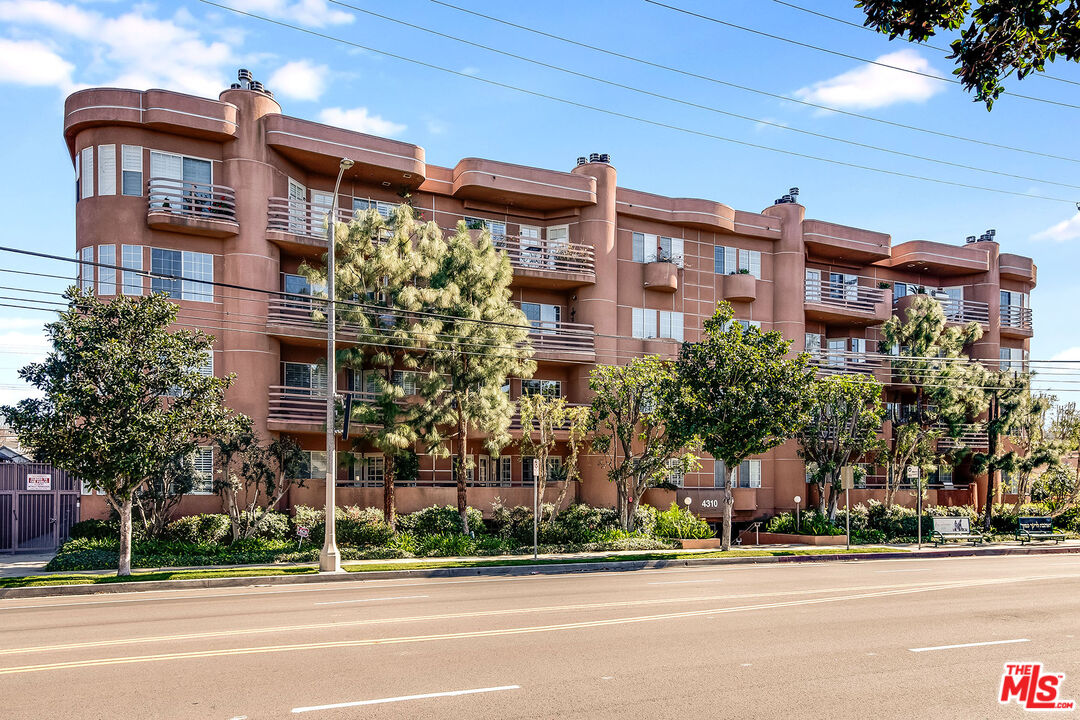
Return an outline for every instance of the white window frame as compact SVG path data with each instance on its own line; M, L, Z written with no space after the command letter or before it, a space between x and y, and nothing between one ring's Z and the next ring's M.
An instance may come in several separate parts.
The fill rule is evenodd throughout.
M86 199L94 196L94 183L95 177L94 166L94 151L93 146L85 147L81 152L81 199Z
M213 495L213 474L214 448L210 446L196 448L192 458L197 472L191 495Z
M121 275L122 284L121 289L123 294L131 296L142 296L144 292L144 275L140 272L132 272L128 270L143 271L143 245L129 245L123 244L121 248L121 264L125 269Z
M94 289L95 285L95 278L94 265L95 251L94 246L87 246L81 249L81 260L79 277L80 281L80 288L85 291Z
M740 249L738 251L738 271L746 270L757 279L761 279L761 252L756 250Z
M121 145L121 194L127 196L142 196L144 188L143 177L143 146ZM134 183L137 192L128 192L127 180L130 173L130 178Z
M684 336L684 314L680 311L667 311L661 310L659 314L658 337L665 339L671 339L679 342L683 342Z
M116 195L117 191L116 162L116 148L115 144L98 145L97 152L98 169L97 186L99 196Z
M97 245L98 262L102 264L98 268L97 295L112 296L117 295L116 249L116 245Z

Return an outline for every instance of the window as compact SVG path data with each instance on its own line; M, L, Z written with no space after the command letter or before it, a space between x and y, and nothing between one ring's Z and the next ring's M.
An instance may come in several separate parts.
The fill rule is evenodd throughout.
M526 302L522 302L520 307L533 328L548 332L557 329L561 321L561 306L556 305Z
M370 454L363 457L363 482L365 486L379 487L383 486L385 474L385 457L381 454Z
M714 458L714 487L723 489L728 473L726 466L724 462L718 458Z
M632 337L637 338L653 338L657 337L657 315L656 311L639 308L632 308Z
M75 158L75 174L76 204L81 198L81 154L76 153Z
M735 273L737 269L737 248L718 246L714 246L714 273L723 275Z
M533 457L522 456L521 460L522 466L522 484L528 486L534 485L535 481L533 470Z
M94 173L93 146L82 149L81 154L81 200L94 196Z
M730 327L736 324L744 331L752 327L757 328L759 331L761 327L761 321L749 320L732 319L728 325L724 326L723 330L725 331Z
M126 196L141 196L143 188L143 150L141 146L122 145L122 166L121 189L122 194Z
M80 288L83 290L93 290L94 286L94 250L93 246L85 247L81 250L81 258L82 262L79 273L80 279Z
M761 279L761 255L760 251L739 249L738 254L738 271L747 271L756 278Z
M1029 294L1016 291L1000 291L1000 304L1003 306L1029 307Z
M139 296L143 294L143 277L141 273L132 272L128 269L141 271L143 267L143 246L135 245L121 245L122 259L121 265L126 269L122 272L122 292L126 295Z
M1000 370L1010 370L1016 372L1024 372L1028 356L1028 352L1021 348L1012 348L1003 347L999 348Z
M203 363L196 368L200 375L207 377L214 377L214 354L213 350L209 350Z
M209 447L201 447L196 449L193 458L195 473L195 480L192 492L194 494L213 494L213 448Z
M117 272L115 267L108 267L116 265L116 245L102 245L98 247L98 262L102 264L98 269L98 295L116 295L116 278Z
M206 283L213 282L213 256L207 253L151 248L151 292L166 292L171 298L203 302L213 302L213 287Z
M98 195L116 195L116 146L112 144L98 146Z
M192 211L194 204L209 203L211 199L209 193L212 182L212 163L208 160L157 151L150 151L150 170L151 180L167 180L172 182L163 184L164 190L155 194L155 204L164 208L166 202L172 210Z
M684 257L684 240L680 238L674 238L645 233L635 232L632 236L632 258L634 262L643 263L660 262L671 262L682 268Z
M804 297L805 302L821 302L821 271L814 269L805 269Z
M456 485L458 481L458 463L459 459L455 454L451 459L451 482ZM474 485L476 465L466 468L466 477L465 481L466 485ZM466 465L471 458L466 457Z
M682 343L684 335L684 320L682 312L674 311L659 311L659 337L676 340Z
M908 284L903 282L893 282L893 300L894 302L908 295L910 289Z
M684 317L682 312L674 311L659 311L641 308L632 308L632 337L637 338L650 339L659 338L670 339L682 342L684 338Z
M512 481L512 472L511 457L507 456L498 457L493 459L493 482L499 486L510 486Z
M866 356L867 350L867 340L864 338L851 338L850 341L851 351L853 354L852 362L859 363L865 363L869 360Z
M501 245L505 243L506 229L506 223L499 221L473 217L465 216L464 219L469 229L487 229L492 237L493 242L497 245Z
M326 451L302 451L302 460L299 468L297 472L298 477L292 479L326 479Z
M353 198L352 206L354 213L357 211L365 211L369 209L374 209L385 219L391 219L395 205L389 202L372 200L365 198Z
M761 488L761 460L745 460L740 464L739 473L739 482L738 487L743 488Z
M521 381L522 389L522 395L536 395L553 398L562 396L562 381L553 380L530 379Z
M683 487L684 483L684 471L681 461L677 458L671 458L666 463L667 469L667 473L664 480L678 487Z
M843 368L845 364L845 357L847 342L847 338L829 338L827 341L827 364L831 367L836 367Z
M548 245L551 252L557 252L568 247L569 243L569 225L559 225L553 226L547 228L547 233Z
M851 301L857 300L858 294L858 276L853 274L835 273L829 273L829 284L827 292L827 297L833 300Z
M822 345L822 336L818 333L805 333L804 348L807 352L813 353L820 352Z
M283 362L283 369L285 393L314 396L326 392L327 386L326 365L311 363Z
M402 389L406 396L418 394L418 384L419 376L417 372L413 371L393 371L393 384Z
M520 225L519 230L519 240L521 256L521 264L526 267L539 267L551 265L550 259L546 257L541 236L541 228L534 226Z
M946 466L938 466L932 477L932 482L944 486L949 487L953 486L953 468Z

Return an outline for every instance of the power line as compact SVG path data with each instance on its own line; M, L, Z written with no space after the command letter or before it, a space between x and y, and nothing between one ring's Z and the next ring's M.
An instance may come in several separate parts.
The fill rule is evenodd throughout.
M1075 206L1075 201L1070 199L1013 191L930 177L870 166L750 142L613 110L544 93L497 81L371 47L356 42L257 14L241 10L209 0L197 0L204 4L306 34L346 45L473 81L587 110L666 129L784 155L903 178L968 189L980 190L999 194L1065 203Z
M912 74L939 81L958 85L962 84L959 80L892 65L792 39L722 20L721 19L654 0L644 0L644 2L693 17L805 48L877 66ZM1080 105L1073 104L1006 91L1001 94L1027 100L1080 110Z
M879 35L882 35L879 31L862 24L851 21L808 8L800 5L782 0L771 0L776 3L796 10ZM1079 82L1055 76L1040 71L1031 76L1075 85L1080 85ZM939 46L921 40L918 45L933 49L948 55L952 53L952 49Z
M477 48L534 65L661 100L753 123L830 141L945 166L1011 178L1075 189L1080 189L1079 185L1037 178L945 160L939 158L893 149L796 127L762 118L758 118L667 95L624 83L611 80L469 40L414 23L362 8L340 0L327 0L335 5L462 44Z
M935 136L1024 154L1076 163L1080 163L1080 159L996 143L911 125L799 99L786 95L735 83L716 77L644 59L509 21L450 3L443 0L429 0L435 4L534 34L647 66L782 101L822 110L876 123Z

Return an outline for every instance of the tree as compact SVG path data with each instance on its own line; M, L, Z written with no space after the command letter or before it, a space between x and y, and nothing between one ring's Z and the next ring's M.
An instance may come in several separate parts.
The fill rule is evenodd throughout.
M1047 426L1048 414L1056 399L1053 395L1042 393L1033 393L1029 390L1023 396L1016 420L1008 435L1008 439L1016 451L1016 483L1017 501L1014 509L1017 513L1021 506L1031 498L1033 477L1038 470L1059 466L1061 459L1061 445L1050 437Z
M887 451L890 498L904 477L908 465L917 465L924 469L955 462L957 457L966 451L960 440L965 430L986 408L986 397L981 389L984 371L964 355L967 347L979 339L983 330L974 321L962 327L946 327L947 319L940 302L920 293L906 311L904 318L891 317L882 325L880 351L890 355L894 382L911 388L903 390L891 413L892 431ZM943 439L947 447L939 451Z
M355 345L337 350L337 362L363 385L352 390L365 393L361 401L353 405L352 423L358 428L356 446L369 445L384 454L384 514L392 529L396 526L395 483L395 462L404 452L412 450L419 440L423 423L418 402L408 402L402 381L395 382L395 373L412 371L426 363L426 344L441 330L441 321L423 311L436 303L438 292L430 287L430 280L445 250L441 231L432 221L421 225L412 206L401 204L387 220L372 208L359 214L350 223L336 226L335 282L338 299L336 317L340 327L354 338ZM326 269L302 265L300 270L314 285L326 287ZM323 312L314 312L315 320L325 320Z
M193 457L189 454L182 454L167 459L165 463L147 478L145 483L134 492L134 509L138 511L144 534L149 537L161 537L172 516L172 512L183 498L193 490L198 480Z
M985 423L988 445L986 453L976 451L972 453L971 471L975 474L987 473L987 486L984 500L983 531L988 534L991 530L993 501L996 494L998 472L1014 472L1017 468L1017 453L1013 450L1003 451L1001 439L1012 431L1019 419L1025 397L1030 394L1030 377L1025 373L1007 371L984 371L982 384L987 396L987 417Z
M948 57L957 61L956 75L966 90L975 92L977 100L984 102L988 110L1004 90L1002 81L1015 72L1019 81L1032 72L1043 72L1046 63L1055 61L1058 56L1071 61L1080 60L1080 5L1074 0L1059 2L1048 0L981 0L973 11L970 0L861 0L855 4L866 13L865 25L888 35L890 39L901 37L913 42L924 42L941 31L959 31L959 37L950 43L952 52Z
M304 455L298 444L289 436L281 436L261 445L250 420L243 416L230 430L217 437L213 489L221 496L230 521L232 541L251 539L268 523L271 511L281 503L292 487L304 487L304 479L297 479L304 461Z
M457 502L464 533L469 533L467 510L467 477L473 469L467 447L469 430L474 429L486 434L486 450L494 457L511 441L508 430L515 407L503 389L509 376L529 378L536 369L528 339L529 323L523 312L511 303L512 268L505 253L495 248L486 227L475 240L463 220L459 222L455 232L446 239L446 248L429 283L436 292L432 309L442 321L441 329L426 345L432 372L429 380L418 387L424 401L419 414L426 421L425 442L429 453L450 454L449 445L457 444L453 462L456 470Z
M131 560L132 510L135 494L149 479L160 477L164 466L177 457L193 454L200 441L214 437L228 420L223 395L232 378L206 376L198 371L211 353L212 338L198 331L169 331L178 311L164 293L139 298L119 297L105 304L89 293L70 287L64 294L69 307L44 329L53 347L43 362L24 366L19 375L43 393L43 397L22 400L16 407L4 406L0 411L34 456L81 478L89 489L102 492L120 518L118 575L130 575Z
M734 320L730 303L720 302L713 316L705 321L701 341L683 344L676 362L677 388L665 404L678 433L697 437L706 451L723 462L728 470L723 482L723 549L730 549L733 498L731 487L740 463L750 456L763 453L794 436L808 422L814 376L807 366L810 357L805 353L788 358L791 343L776 331L764 333L754 326L743 328Z
M882 445L878 435L882 425L884 410L881 400L882 389L880 384L864 376L850 375L837 375L816 381L811 389L812 403L810 414L811 419L795 436L800 445L799 455L813 468L812 479L819 490L818 509L821 514L826 514L826 489L828 489L827 510L830 521L835 520L840 469L867 455L876 453Z
M1041 502L1046 502L1050 507L1051 515L1056 516L1075 506L1080 485L1076 476L1071 470L1063 465L1057 465L1049 468L1033 481L1032 494L1032 499Z
M672 392L676 378L673 364L654 356L644 356L622 366L597 366L591 371L589 385L594 395L591 407L591 424L594 429L593 448L601 457L609 479L616 485L618 513L622 529L633 532L635 512L645 491L660 484L674 471L684 474L697 468L697 458L690 450L696 447L696 438L678 434L680 424L667 422L660 406Z
M1071 402L1056 406L1054 416L1051 422L1051 432L1054 439L1059 445L1062 452L1073 454L1075 458L1074 481L1071 486L1075 489L1080 489L1080 410L1075 403ZM1077 497L1074 493L1067 503L1061 503L1066 506L1076 502Z
M578 478L578 455L587 433L589 408L569 405L563 397L550 397L537 394L526 394L519 398L518 403L522 432L519 446L522 458L531 457L539 463L539 473L534 475L533 480L537 487L536 492L542 504L548 480L564 482L554 505L550 521L554 521L564 500L570 483ZM568 454L560 470L558 479L552 477L553 468L549 467L549 459L557 447L559 431L565 431ZM536 518L539 523L543 518Z

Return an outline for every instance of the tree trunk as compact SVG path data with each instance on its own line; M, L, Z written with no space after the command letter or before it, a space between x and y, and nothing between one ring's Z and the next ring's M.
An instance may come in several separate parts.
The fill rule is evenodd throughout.
M396 531L396 515L394 478L395 474L395 467L394 456L388 453L384 455L384 516L388 525L392 531Z
M826 514L827 504L827 498L828 480L826 476L825 480L820 480L815 482L818 491L817 508L819 514L823 516Z
M733 463L733 467L729 471L727 480L724 487L723 506L722 535L722 551L730 550L731 544L732 514L734 499L732 491L732 486L740 463Z
M629 531L629 520L627 510L628 506L627 499L628 490L626 480L616 481L616 493L617 491L616 506L621 528L625 531Z
M457 417L457 428L459 437L457 461L457 505L460 516L463 533L468 535L470 531L467 514L467 493L466 474L467 440L464 416L459 402Z
M828 498L828 518L830 523L835 523L836 516L838 508L838 494L836 487L835 478L830 478L828 484L829 497Z
M126 497L121 505L120 510L120 540L117 576L131 576L132 526L132 498Z
M984 505L983 532L988 534L991 530L992 508L995 491L997 471L993 464L997 456L998 442L998 436L996 432L988 432L988 453L990 457L990 464L988 468L987 486ZM993 422L997 420L998 414L996 390L991 400L988 416L988 426L992 426Z

